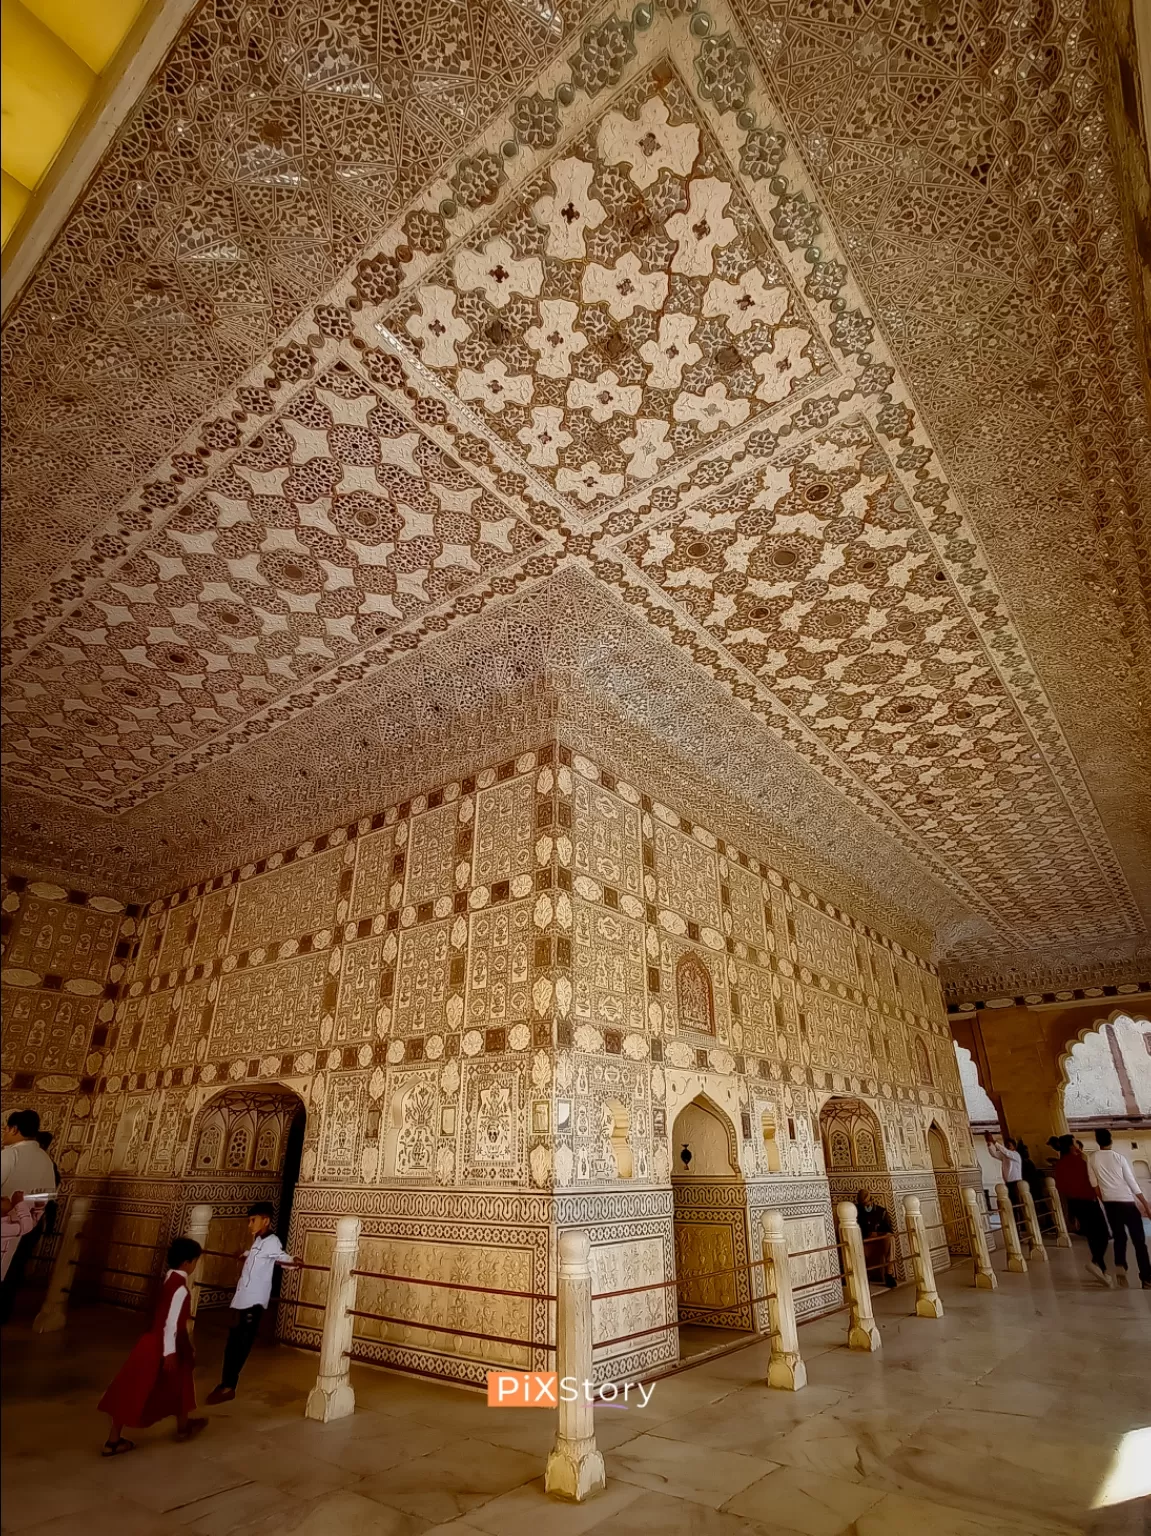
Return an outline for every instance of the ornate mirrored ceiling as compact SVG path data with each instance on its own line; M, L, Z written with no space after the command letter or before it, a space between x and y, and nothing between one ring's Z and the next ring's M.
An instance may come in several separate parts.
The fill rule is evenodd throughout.
M325 830L411 749L496 699L579 686L620 726L725 786L775 827L924 925L958 976L1027 952L1138 955L1151 899L1145 730L1146 587L1137 514L1148 459L1137 338L1089 18L1075 6L749 0L733 7L329 4L203 6L7 319L5 759L9 825L20 860L151 894L255 848ZM311 766L324 790L286 805L282 785ZM797 829L795 807L816 783L828 812Z

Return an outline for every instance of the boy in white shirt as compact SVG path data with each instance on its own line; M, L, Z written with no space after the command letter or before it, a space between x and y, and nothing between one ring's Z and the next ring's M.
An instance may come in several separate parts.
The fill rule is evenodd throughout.
M1128 1235L1135 1250L1139 1275L1144 1289L1151 1290L1151 1263L1143 1228L1143 1216L1151 1216L1151 1209L1136 1180L1129 1161L1121 1154L1112 1149L1112 1133L1105 1128L1094 1132L1098 1148L1088 1159L1088 1175L1102 1202L1112 1233L1116 1279L1119 1285L1127 1285L1126 1251Z
M240 1374L258 1334L261 1319L270 1301L274 1270L277 1265L292 1266L296 1261L284 1249L278 1237L271 1230L274 1211L271 1202L256 1202L248 1210L248 1227L252 1242L246 1253L235 1256L244 1260L244 1266L231 1304L233 1320L225 1348L221 1382L207 1397L206 1402L212 1405L234 1400Z

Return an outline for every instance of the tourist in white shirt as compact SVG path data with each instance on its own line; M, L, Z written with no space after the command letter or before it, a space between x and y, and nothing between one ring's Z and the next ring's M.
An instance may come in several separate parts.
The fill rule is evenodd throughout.
M1101 1128L1094 1133L1098 1148L1089 1158L1088 1171L1091 1184L1097 1189L1110 1225L1114 1247L1114 1264L1118 1285L1127 1285L1126 1251L1128 1236L1133 1244L1142 1288L1151 1290L1151 1263L1143 1227L1143 1215L1151 1217L1151 1209L1136 1180L1129 1160L1112 1148L1112 1133Z
M22 1192L26 1197L56 1191L56 1167L37 1139L40 1128L39 1114L30 1108L10 1113L2 1135L3 1148L0 1158L0 1196L11 1200L14 1193ZM10 1258L8 1268L0 1285L0 1324L9 1322L22 1283L25 1269L38 1240L39 1232L33 1229L21 1238Z
M1023 1178L1022 1158L1013 1139L1007 1136L1002 1143L996 1142L991 1134L987 1132L986 1141L991 1153L999 1159L1001 1165L1003 1181L1010 1187Z
M248 1208L248 1227L252 1242L245 1254L235 1256L244 1260L244 1266L231 1304L233 1321L225 1348L221 1382L206 1398L207 1404L217 1404L234 1399L240 1374L256 1339L263 1314L270 1301L274 1271L277 1265L292 1266L296 1261L284 1249L278 1237L271 1231L274 1209L270 1202L259 1202Z

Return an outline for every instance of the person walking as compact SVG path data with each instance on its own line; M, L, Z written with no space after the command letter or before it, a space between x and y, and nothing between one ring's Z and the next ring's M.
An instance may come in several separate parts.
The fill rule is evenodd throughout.
M1052 1169L1052 1173L1058 1193L1066 1202L1068 1214L1088 1244L1091 1259L1085 1268L1110 1289L1115 1282L1107 1272L1106 1256L1111 1234L1098 1194L1090 1178L1087 1159L1072 1135L1052 1139L1051 1143L1060 1154Z
M121 1434L124 1426L147 1427L173 1414L177 1418L177 1440L188 1441L205 1428L208 1419L190 1417L195 1407L194 1352L187 1328L190 1315L190 1278L203 1254L199 1242L182 1236L172 1240L167 1253L167 1270L149 1330L138 1341L97 1407L113 1421L101 1454L108 1458L132 1451L136 1445Z
M1094 1132L1098 1148L1088 1159L1089 1179L1103 1203L1113 1240L1116 1281L1120 1285L1127 1285L1127 1242L1129 1237L1135 1252L1138 1270L1143 1289L1151 1290L1151 1263L1143 1227L1143 1216L1151 1217L1151 1207L1139 1187L1128 1159L1113 1149L1111 1131L1104 1128Z

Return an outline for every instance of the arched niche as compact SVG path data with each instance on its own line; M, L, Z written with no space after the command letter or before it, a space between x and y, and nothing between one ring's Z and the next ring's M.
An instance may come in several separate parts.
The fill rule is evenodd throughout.
M955 1165L948 1140L944 1132L937 1122L933 1121L928 1130L927 1142L933 1168L937 1171L954 1169Z
M738 1144L734 1124L721 1108L705 1095L700 1094L683 1107L674 1120L672 1137L672 1161L673 1177L728 1178L741 1176L738 1154ZM685 1147L691 1158L684 1158Z
M302 1100L291 1090L274 1084L250 1088L221 1090L201 1107L192 1131L188 1173L198 1177L217 1176L243 1177L258 1173L274 1175L282 1169L290 1126L303 1108Z
M933 1119L927 1130L927 1144L931 1162L943 1231L928 1232L928 1240L934 1252L945 1244L949 1253L961 1254L969 1251L962 1204L962 1191L954 1153L946 1131Z
M886 1174L888 1170L882 1127L874 1111L862 1100L852 1097L831 1097L820 1110L820 1127L824 1148L826 1168L829 1175Z
M246 1208L257 1201L271 1201L276 1213L275 1229L285 1243L289 1239L292 1202L300 1169L306 1114L303 1098L291 1088L279 1082L221 1089L204 1101L184 1132L187 1149L185 1208L204 1200L214 1206L207 1247L217 1253L239 1252L248 1244ZM203 1259L198 1275L201 1308L227 1306L238 1275L233 1260L212 1256Z
M749 1330L754 1327L748 1264L749 1244L746 1190L741 1171L736 1123L707 1093L697 1092L676 1114L672 1127L673 1222L681 1353L690 1354L699 1343L692 1330L728 1329Z

